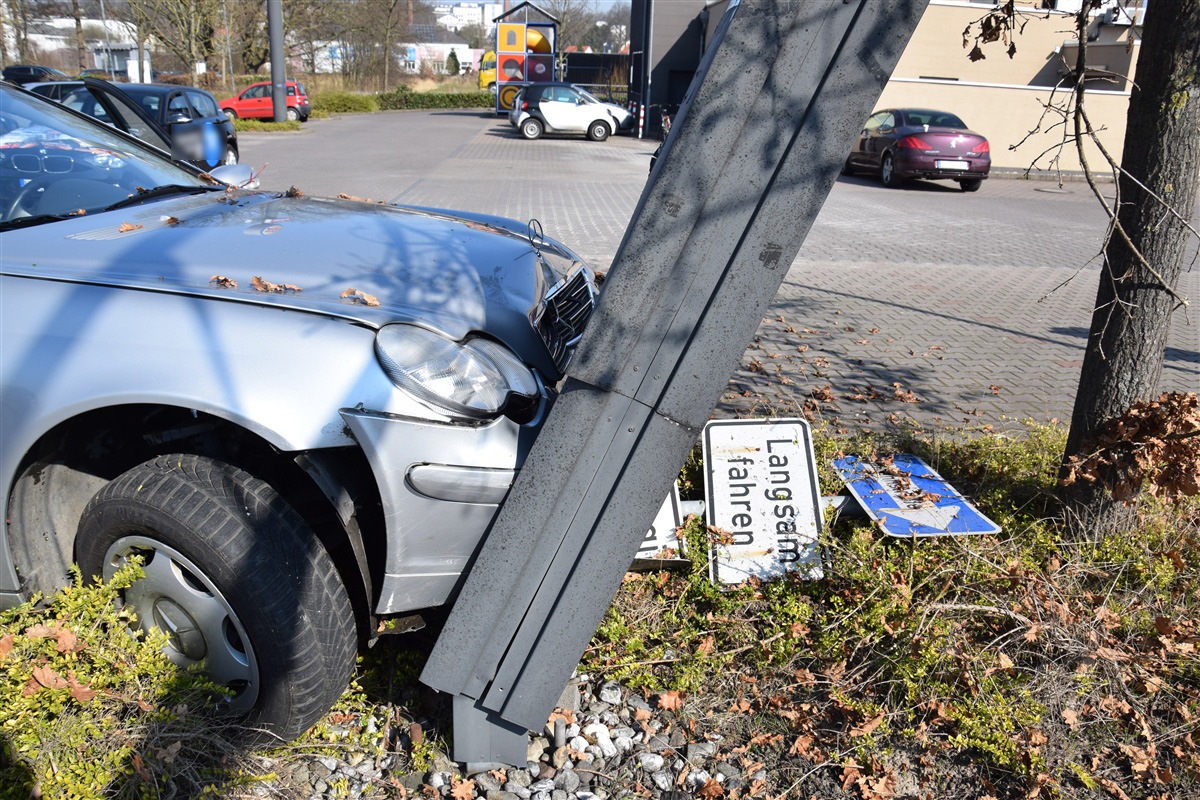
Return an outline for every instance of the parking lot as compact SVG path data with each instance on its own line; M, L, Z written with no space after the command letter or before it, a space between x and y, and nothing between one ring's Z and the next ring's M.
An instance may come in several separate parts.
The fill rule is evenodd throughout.
M918 183L893 191L864 176L838 181L723 399L719 415L807 414L846 427L880 427L905 418L928 424L1012 425L1022 419L1069 419L1097 284L1104 214L1085 184L992 178L975 194L964 194L954 184ZM541 222L547 234L562 240L602 272L610 266L646 180L649 159L658 142L622 136L600 143L568 138L523 141L500 116L467 112L394 112L309 121L301 134L241 134L241 161L261 169L263 187L282 190L294 186L311 195L347 195L411 204L464 209ZM1194 391L1200 386L1200 322L1193 304L1200 291L1200 274L1194 266L1181 278L1180 292L1193 300L1192 310L1175 313L1161 388Z

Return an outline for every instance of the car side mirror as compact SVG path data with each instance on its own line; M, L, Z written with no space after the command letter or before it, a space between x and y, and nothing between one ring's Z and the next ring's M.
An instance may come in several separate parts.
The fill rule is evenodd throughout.
M191 121L191 117L183 112L174 112L168 118L168 124L173 124L186 123Z
M245 164L232 164L219 166L208 172L212 177L232 187L244 189L258 189L259 181L252 168Z

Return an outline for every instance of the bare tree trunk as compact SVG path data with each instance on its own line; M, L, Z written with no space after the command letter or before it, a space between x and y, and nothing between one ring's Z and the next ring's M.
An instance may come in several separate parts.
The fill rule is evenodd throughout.
M6 38L6 25L7 13L4 9L3 5L0 5L0 66L7 66L9 63L9 56Z
M22 0L8 0L10 23L13 27L16 50L16 60L21 63L28 63L30 59L27 36L27 18Z
M1189 226L1200 184L1200 78L1200 0L1169 0L1148 5L1130 106L1118 186L1118 225L1106 243L1098 293L1065 452L1066 457L1090 451L1092 438L1101 424L1122 414L1136 402L1155 398L1163 367L1171 313L1182 303L1175 291L1190 233ZM1103 531L1121 518L1121 511L1103 486L1078 480L1061 490L1061 499L1076 521Z
M79 0L72 0L72 14L74 21L78 68L81 71L87 68L87 63L86 46L83 31L81 10Z

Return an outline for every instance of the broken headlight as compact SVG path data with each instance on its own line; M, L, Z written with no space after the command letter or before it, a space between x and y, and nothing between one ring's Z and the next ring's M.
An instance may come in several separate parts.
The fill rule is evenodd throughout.
M424 401L453 415L477 419L491 417L507 411L524 412L537 404L542 390L536 375L506 347L489 339L471 338L461 342L455 342L429 330L410 325L392 324L381 329L376 336L376 355L383 369L395 385Z

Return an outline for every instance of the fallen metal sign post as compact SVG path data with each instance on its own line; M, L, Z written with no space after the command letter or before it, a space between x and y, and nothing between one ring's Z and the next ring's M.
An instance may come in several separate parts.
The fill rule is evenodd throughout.
M631 221L567 380L469 573L420 679L454 696L454 757L461 762L526 763L526 731L541 729L614 595L671 483L710 415L827 196L853 143L929 0L745 0L732 3L721 20Z

